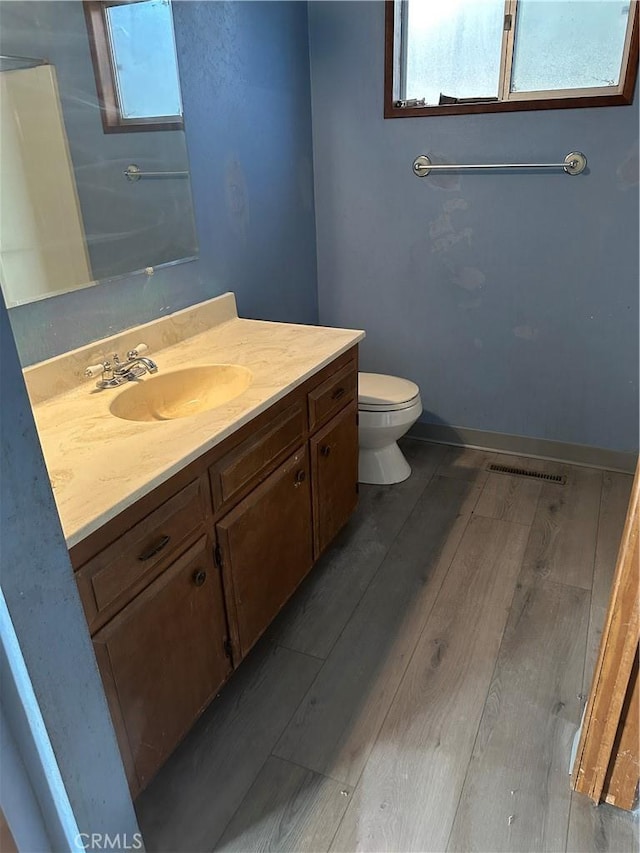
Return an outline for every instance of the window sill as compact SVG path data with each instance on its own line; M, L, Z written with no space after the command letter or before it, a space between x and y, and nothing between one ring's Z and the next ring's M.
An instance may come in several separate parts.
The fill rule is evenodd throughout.
M633 92L629 93L622 93L585 97L572 97L492 102L483 102L413 107L396 107L394 102L385 102L384 113L384 119L455 115L476 114L557 109L576 109L600 107L629 105L633 103Z

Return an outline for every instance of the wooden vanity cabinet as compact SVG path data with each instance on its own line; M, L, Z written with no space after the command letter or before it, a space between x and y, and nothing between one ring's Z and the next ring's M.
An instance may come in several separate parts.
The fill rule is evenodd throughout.
M143 789L218 690L275 617L354 510L357 502L357 347L352 348L271 407L73 548L71 557L129 782L134 796Z

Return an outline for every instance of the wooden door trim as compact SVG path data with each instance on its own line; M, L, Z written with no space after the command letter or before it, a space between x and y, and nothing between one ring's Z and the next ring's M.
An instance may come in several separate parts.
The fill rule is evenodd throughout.
M604 799L623 808L632 809L637 779L628 781L624 784L614 777L617 749L625 722L623 711L636 664L640 637L640 605L638 599L638 558L640 515L640 464L637 468L619 551L611 596L590 693L586 709L572 775L572 787L598 803ZM607 794L612 782L618 794L608 798Z
M638 671L638 654L632 668L631 680L624 703L621 716L622 722L618 729L615 742L612 760L608 769L604 789L606 793L605 798L607 802L626 809L633 809L638 781L638 746L640 742L639 728L640 718L640 701Z

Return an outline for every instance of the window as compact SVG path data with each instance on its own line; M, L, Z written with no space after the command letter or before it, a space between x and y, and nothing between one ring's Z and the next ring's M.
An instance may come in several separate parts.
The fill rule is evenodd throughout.
M84 6L104 131L109 132L179 129L183 127L181 98L170 0L86 0Z
M385 118L398 117L629 104L632 100L638 61L638 0L454 0L386 0Z

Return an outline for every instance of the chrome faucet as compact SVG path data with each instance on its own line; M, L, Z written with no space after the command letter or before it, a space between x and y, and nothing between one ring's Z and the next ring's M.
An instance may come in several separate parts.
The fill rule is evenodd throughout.
M97 388L102 389L116 387L139 378L146 373L153 374L159 369L153 360L140 354L147 351L148 346L142 343L133 349L127 352L125 361L121 362L117 353L113 354L111 361L107 360L99 364L88 366L85 371L85 376L93 377L101 373L101 377L96 384Z

